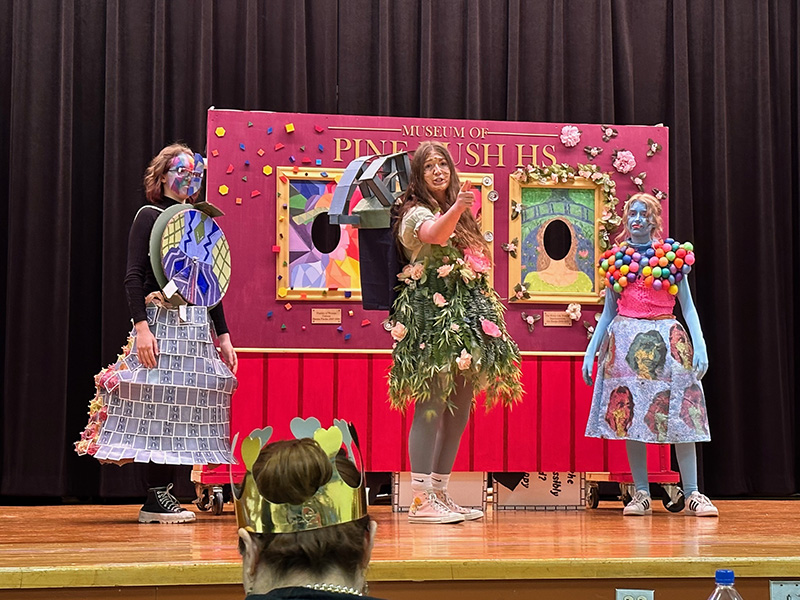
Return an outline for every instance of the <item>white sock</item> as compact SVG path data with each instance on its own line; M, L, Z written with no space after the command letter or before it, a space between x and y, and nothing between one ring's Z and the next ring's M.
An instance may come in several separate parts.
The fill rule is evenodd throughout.
M417 473L411 472L411 486L412 492L416 495L424 493L427 490L431 489L432 485L431 478L431 474Z
M432 486L434 490L445 490L447 489L450 477L450 474L444 474L432 473L431 478Z

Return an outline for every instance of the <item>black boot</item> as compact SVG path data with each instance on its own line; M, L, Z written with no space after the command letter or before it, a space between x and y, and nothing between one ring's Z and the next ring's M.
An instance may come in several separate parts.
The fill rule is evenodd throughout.
M140 510L138 520L141 523L181 523L195 521L195 514L191 511L182 509L176 498L170 492L172 484L166 486L158 487L149 489L146 501Z

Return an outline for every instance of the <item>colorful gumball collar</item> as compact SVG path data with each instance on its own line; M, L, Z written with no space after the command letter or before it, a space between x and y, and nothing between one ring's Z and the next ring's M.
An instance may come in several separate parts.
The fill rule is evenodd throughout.
M678 294L678 284L690 272L695 260L693 245L689 242L679 243L670 237L662 242L655 242L646 248L634 245L626 241L605 251L598 262L599 274L604 278L606 286L619 293L638 278L642 278L644 285L657 291L664 290L673 295Z

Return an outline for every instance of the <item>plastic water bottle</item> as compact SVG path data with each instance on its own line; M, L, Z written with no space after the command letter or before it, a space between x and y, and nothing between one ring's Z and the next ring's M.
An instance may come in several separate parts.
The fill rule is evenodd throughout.
M708 600L742 600L742 597L734 587L734 574L733 570L717 569L715 576L716 587L713 593L709 596Z

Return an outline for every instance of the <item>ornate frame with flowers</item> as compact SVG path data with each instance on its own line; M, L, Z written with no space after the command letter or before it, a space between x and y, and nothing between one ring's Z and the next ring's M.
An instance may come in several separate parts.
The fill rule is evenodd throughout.
M510 215L509 220L509 239L518 238L520 251L525 243L522 234L523 212L530 208L523 205L523 189L528 188L549 188L586 189L594 191L594 244L590 256L582 256L582 260L592 265L592 289L587 291L541 291L529 290L523 278L523 251L517 252L517 256L509 255L509 300L517 302L552 303L571 303L596 304L602 301L602 284L594 268L597 256L610 246L610 234L620 225L620 218L615 211L618 201L616 194L616 184L609 173L603 171L595 164L578 164L574 166L562 163L543 167L532 165L518 169L511 174L509 182ZM569 221L569 215L563 215L563 220Z

